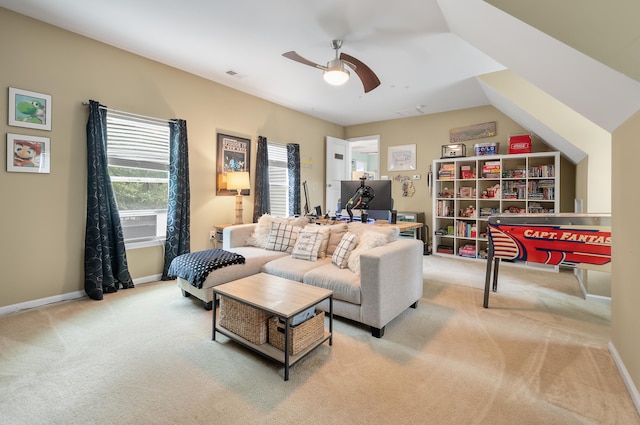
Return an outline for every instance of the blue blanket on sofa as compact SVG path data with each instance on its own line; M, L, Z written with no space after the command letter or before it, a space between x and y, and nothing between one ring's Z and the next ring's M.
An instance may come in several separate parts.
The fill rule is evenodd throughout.
M179 277L189 281L190 284L201 289L205 280L210 272L216 269L235 264L245 264L245 258L241 255L220 249L213 249L211 250L202 251L180 255L173 259L168 270L168 275L172 277Z

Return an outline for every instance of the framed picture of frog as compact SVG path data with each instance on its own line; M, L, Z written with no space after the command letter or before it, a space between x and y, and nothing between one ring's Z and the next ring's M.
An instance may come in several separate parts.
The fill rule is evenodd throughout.
M50 138L7 133L7 172L50 173Z
M21 89L9 87L8 125L51 131L52 97L48 95Z

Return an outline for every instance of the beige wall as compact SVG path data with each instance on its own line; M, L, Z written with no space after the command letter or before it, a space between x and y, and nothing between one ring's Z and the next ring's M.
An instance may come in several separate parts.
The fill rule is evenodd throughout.
M191 246L194 251L210 248L208 234L213 224L232 222L234 218L234 197L215 195L216 132L224 132L252 139L252 165L255 164L255 141L258 135L282 142L300 143L302 157L324 158L324 136L343 137L343 127L304 115L189 74L19 15L0 8L0 51L2 59L0 105L7 105L8 86L52 95L52 132L8 126L6 118L0 121L0 134L13 133L49 137L51 141L51 174L7 173L5 166L0 173L0 188L4 201L0 213L0 227L4 248L0 260L2 279L0 287L0 307L83 290L83 252L86 190L86 134L87 108L81 104L92 98L112 108L160 118L181 118L187 120L188 126L191 196ZM162 246L127 252L133 279L160 273L162 266ZM316 161L311 168L302 168L302 180L324 181L323 161ZM253 196L245 198L244 220L251 221ZM1 161L6 162L6 150L2 148Z
M487 122L496 122L497 135L489 138L472 140L465 143L467 156L474 156L474 144L489 142L500 142L500 154L508 153L508 136L527 132L523 128L492 106L485 106L462 110L372 123L347 127L345 137L350 138L372 135L380 135L380 174L393 178L421 174L421 180L414 180L415 193L413 197L403 197L401 184L393 184L394 207L399 211L424 212L430 228L432 220L432 202L427 183L427 175L433 160L441 157L442 145L449 144L449 129ZM388 146L416 144L417 171L392 172L388 171ZM538 139L534 138L533 148L535 152L548 151L548 147Z
M612 134L612 157L614 166L612 168L612 197L613 201L612 228L613 245L612 250L612 342L635 384L636 392L640 384L640 339L638 337L638 325L640 321L640 286L638 276L638 269L640 230L637 213L640 208L640 199L637 194L635 177L640 155L640 145L637 138L640 133L640 112L638 112ZM640 394L636 393L637 403L640 403Z

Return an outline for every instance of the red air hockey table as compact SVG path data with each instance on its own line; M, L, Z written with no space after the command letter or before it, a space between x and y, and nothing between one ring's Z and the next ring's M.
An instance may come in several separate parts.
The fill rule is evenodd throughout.
M484 308L488 308L490 288L496 293L500 260L523 261L565 267L575 267L606 271L610 270L611 256L611 214L573 214L561 213L559 214L501 214L490 216L488 222L489 245L488 250L484 297Z

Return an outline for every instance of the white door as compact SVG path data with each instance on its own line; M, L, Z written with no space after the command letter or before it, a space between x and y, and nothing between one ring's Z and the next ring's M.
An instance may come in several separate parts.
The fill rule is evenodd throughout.
M351 155L348 141L332 137L327 136L326 145L326 190L325 209L324 213L328 212L333 217L336 212L338 199L340 198L340 190L341 180L350 180L350 169ZM342 204L345 204L343 199Z

